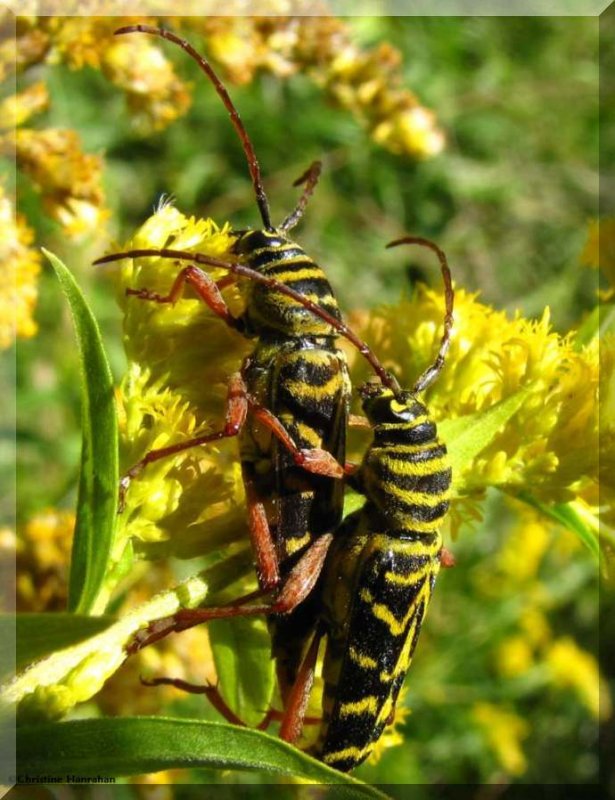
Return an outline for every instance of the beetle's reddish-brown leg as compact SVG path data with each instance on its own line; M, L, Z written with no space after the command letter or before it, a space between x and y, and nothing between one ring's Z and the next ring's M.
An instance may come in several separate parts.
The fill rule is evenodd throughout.
M127 649L129 655L165 637L170 633L183 631L210 620L234 617L279 614L289 614L311 593L322 570L326 555L334 536L330 533L320 537L310 546L290 572L275 599L269 602L250 605L246 604L247 600L265 593L263 590L220 607L181 609L174 614L152 622L144 630L137 632Z
M230 723L243 727L249 727L230 707L221 694L218 686L210 683L202 684L194 684L179 678L160 677L149 679L141 678L141 683L146 686L153 687L160 685L169 685L188 693L205 695L207 699L220 715ZM270 707L264 715L262 719L256 726L257 730L266 731L273 722L281 722L286 714ZM304 717L303 724L308 725L319 724L322 720L318 717Z
M148 464L198 446L207 444L237 435L243 426L247 415L248 401L246 387L240 373L235 373L230 379L228 384L225 427L221 430L189 439L164 448L149 451L141 460L136 463L125 473L120 482L119 511L123 510L126 492L132 480L139 475Z
M316 631L298 672L297 677L289 695L284 712L279 734L282 739L294 744L300 736L306 720L305 714L313 684L316 664L320 642L322 635L321 631Z
M177 302L183 293L186 284L190 285L213 312L232 328L241 331L243 327L241 318L237 318L232 315L221 293L221 289L224 285L220 286L204 271L194 266L189 266L182 269L176 277L168 294L164 295L151 291L146 288L137 289L132 287L125 290L127 295L162 304L168 303L173 304Z

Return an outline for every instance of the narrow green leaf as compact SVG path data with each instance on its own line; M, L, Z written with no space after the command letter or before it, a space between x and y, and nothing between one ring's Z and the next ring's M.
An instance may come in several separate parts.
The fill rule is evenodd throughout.
M615 305L612 303L604 303L597 306L589 313L577 331L575 337L575 345L580 348L588 344L594 337L602 336L615 328Z
M524 492L517 495L520 499L538 510L546 516L562 525L569 530L577 535L580 540L589 550L598 562L600 558L600 550L597 523L592 528L587 521L578 511L573 502L548 505L536 499L530 493Z
M69 270L51 253L44 251L54 270L70 306L80 353L82 377L82 449L76 525L72 553L68 604L69 610L84 613L100 611L95 604L110 562L116 521L118 477L118 435L112 376L96 321L84 297Z
M67 613L24 613L16 615L0 614L0 638L5 641L5 632L12 627L16 627L16 665L17 670L53 652L73 645L100 632L112 624L116 620L110 616L92 617Z
M259 771L282 776L294 776L325 784L339 784L336 795L343 798L384 797L381 793L353 778L333 770L279 739L251 729L196 720L155 717L133 717L78 720L61 723L50 723L19 728L17 732L17 752L20 769L32 777L38 776L61 777L66 780L68 775L111 777L141 774L176 768L206 768Z
M463 417L443 421L439 423L438 428L441 438L446 442L452 467L454 484L458 493L463 487L462 481L464 473L481 451L490 444L501 429L512 417L520 407L526 396L526 390L522 389L491 407L485 410Z
M249 725L257 725L271 704L274 683L273 664L270 653L271 649L271 642L263 619L237 617L230 620L221 620L210 623L208 629L217 674L220 681L220 689L224 698L243 721Z

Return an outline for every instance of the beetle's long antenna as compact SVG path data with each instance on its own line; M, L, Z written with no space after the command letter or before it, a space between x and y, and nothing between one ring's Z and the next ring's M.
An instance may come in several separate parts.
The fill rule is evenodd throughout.
M453 323L454 289L453 290L451 273L445 253L433 242L425 238L408 236L391 242L387 245L388 248L404 244L416 244L430 249L436 253L440 262L445 291L445 309L444 329L437 357L434 361L417 380L412 390L415 395L424 390L433 383L442 370L449 347L451 330Z
M230 119L238 134L246 156L258 207L265 229L274 230L271 221L269 206L262 181L260 167L253 146L239 114L223 84L207 60L194 49L190 43L165 29L142 24L120 27L114 33L120 35L137 32L141 32L161 37L178 45L194 59L210 80L230 115Z
M293 186L299 186L304 184L304 190L295 208L285 219L279 227L279 230L286 232L294 227L298 222L302 216L309 200L318 182L322 167L322 162L316 160L310 166L293 184Z

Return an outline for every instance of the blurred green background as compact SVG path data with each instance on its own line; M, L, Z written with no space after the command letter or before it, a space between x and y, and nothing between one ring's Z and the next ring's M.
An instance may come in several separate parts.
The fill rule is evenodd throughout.
M295 237L327 270L345 311L393 301L420 279L439 286L439 276L429 254L384 250L385 243L405 232L430 237L447 251L457 285L478 292L487 304L533 317L550 305L556 329L565 333L595 304L596 279L578 263L590 219L598 215L598 20L594 18L407 18L349 19L355 42L367 47L386 41L403 51L403 81L436 116L448 139L443 154L416 164L375 145L349 114L327 104L315 84L300 74L286 81L264 74L249 86L229 88L258 153L276 221L293 207L297 192L291 185L313 159L322 158L325 172ZM442 576L408 682L407 701L412 711L404 726L405 744L387 751L379 764L362 766L357 775L375 783L430 784L586 784L597 780L597 720L575 688L555 690L538 661L527 673L510 679L497 668L498 646L519 631L519 617L529 597L542 592L550 597L548 616L553 637L570 636L583 650L597 655L597 574L588 552L579 549L571 559L559 533L549 531L549 545L532 575L502 578L498 586L484 587L502 574L501 550L514 544L516 516L498 495L488 498L482 522L464 531L454 547L459 566ZM162 194L172 195L180 210L231 222L237 228L259 224L243 154L215 92L184 54L169 45L164 52L195 85L193 109L163 132L138 137L119 93L96 71L44 66L53 106L38 124L76 129L86 151L105 154L105 187L112 212L111 238L123 242L148 215ZM73 508L79 455L79 383L71 323L55 280L46 269L40 280L39 335L17 347L19 522L49 506ZM36 193L25 179L20 184L20 209L36 229L37 241L57 254L74 270L101 323L114 370L120 377L123 363L119 317L108 281L89 264L108 244L94 239L75 246L42 213ZM502 737L512 735L524 757L521 768L511 770L475 718L477 703L497 705L525 723L522 733L504 719ZM258 782L257 775L214 776L201 771L189 781ZM202 714L202 702L189 697L175 712Z

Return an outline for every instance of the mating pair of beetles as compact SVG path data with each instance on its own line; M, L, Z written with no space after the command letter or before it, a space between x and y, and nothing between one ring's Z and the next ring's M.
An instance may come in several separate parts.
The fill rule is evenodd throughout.
M185 264L166 296L143 289L127 291L143 302L174 303L187 285L228 325L256 341L253 350L229 382L224 429L148 453L122 478L121 495L150 462L228 437L239 436L241 465L259 590L220 608L185 609L150 624L128 647L132 653L167 635L213 619L261 614L267 617L282 704L280 736L293 743L300 737L321 643L325 643L323 670L324 688L320 732L311 754L340 771L350 771L367 757L385 728L393 720L396 702L414 651L439 568L448 561L439 530L448 509L451 474L445 445L440 441L428 410L417 398L440 374L448 348L453 318L453 287L445 255L435 244L414 236L391 242L425 245L438 254L444 281L446 306L442 339L435 360L407 391L382 367L374 353L344 324L326 274L288 235L302 215L319 177L320 164L316 161L296 183L305 187L295 209L277 226L273 224L254 148L226 89L209 64L190 44L169 31L137 24L115 31L119 35L140 32L170 40L189 54L208 77L228 111L245 152L263 228L234 231L233 262L170 248L134 250L103 256L98 265L126 258L163 257ZM335 342L340 335L350 340L371 365L377 377L358 389L374 437L358 468L345 464L345 444L351 389L345 357ZM240 722L212 686L199 687L169 678L158 678L153 683L170 683L190 691L206 693L228 720ZM247 305L241 316L232 316L222 294L223 288L243 278ZM364 494L363 507L342 520L345 482ZM206 267L225 268L229 274L216 285Z

